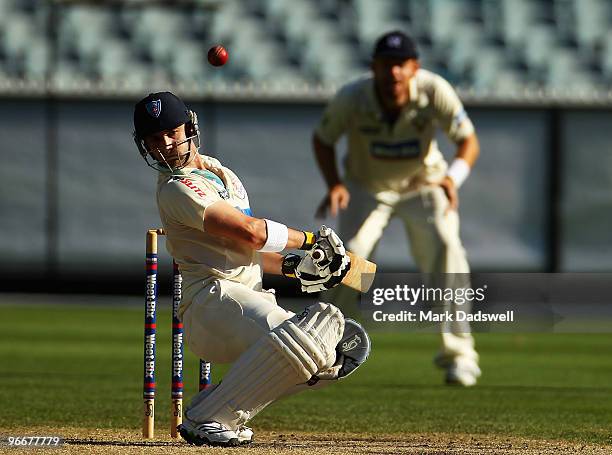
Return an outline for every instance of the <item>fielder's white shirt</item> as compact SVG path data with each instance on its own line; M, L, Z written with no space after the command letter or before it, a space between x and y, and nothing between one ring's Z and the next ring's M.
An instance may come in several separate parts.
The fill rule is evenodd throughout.
M423 184L437 182L445 175L447 165L434 137L438 127L445 132L451 141L457 143L474 133L474 127L456 93L449 83L438 75L420 68L410 82L410 100L402 110L396 122L392 126L386 121L375 93L373 77L369 76L345 85L329 103L315 132L318 138L327 145L333 146L343 134L347 135L348 153L345 163L346 177L360 184L373 194L389 191L400 193L414 190Z
M191 168L186 168L170 173L160 173L157 184L157 203L162 224L166 234L166 248L179 266L183 279L183 297L180 313L183 313L195 294L214 279L225 279L241 283L253 289L261 290L262 272L259 253L229 240L208 234L204 229L204 216L206 208L218 201L225 201L244 213L251 215L247 193L238 177L214 158L203 156L206 167L212 172Z

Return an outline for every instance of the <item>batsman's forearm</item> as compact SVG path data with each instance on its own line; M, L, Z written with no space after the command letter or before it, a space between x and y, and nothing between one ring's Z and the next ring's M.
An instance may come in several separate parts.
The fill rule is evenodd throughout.
M328 188L331 188L340 182L340 179L336 163L335 148L322 143L314 133L313 138L313 148L317 163Z
M303 247L307 238L307 234L303 231L297 230L290 228L288 228L288 239L286 249L299 249ZM309 240L310 238L310 243L314 243L314 234L310 233Z
M468 163L470 167L473 167L478 158L480 151L480 147L478 139L476 133L469 136L460 143L458 144L455 158L460 158L464 160Z
M260 249L265 245L268 240L268 228L266 220L249 216L244 214L239 210L224 201L218 201L207 208L205 212L203 223L204 231L211 235L227 239L256 250ZM288 249L295 249L303 247L307 238L313 243L314 234L308 235L303 231L287 228L287 241L283 248Z
M297 249L306 248L314 242L315 236L313 233L302 231L287 227L287 241L284 247L285 250L292 249ZM266 222L263 218L259 220L263 222L264 230L264 242L254 248L258 250L265 244L267 240L268 234L266 226Z
M263 272L266 273L276 275L282 275L282 266L283 256L278 253L261 253L262 263Z

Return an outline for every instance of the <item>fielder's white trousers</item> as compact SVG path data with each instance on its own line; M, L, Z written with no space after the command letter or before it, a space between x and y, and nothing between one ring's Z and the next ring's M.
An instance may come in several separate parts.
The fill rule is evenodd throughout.
M425 186L406 197L400 197L395 193L384 193L374 196L350 180L347 185L351 198L348 208L340 213L340 235L349 250L365 258L370 258L392 216L400 218L404 225L414 259L420 271L427 274L448 273L468 274L470 270L459 235L459 217L456 211L447 211L449 202L442 188L438 186ZM439 363L451 362L460 357L466 357L477 361L478 356L474 348L474 340L470 332L469 323L442 323L441 329L442 347L437 359ZM339 286L322 300L331 302L342 308L346 304L354 303L357 297L356 293L347 287ZM470 311L465 304L460 307L451 303L450 312L458 309Z
M226 280L216 280L196 294L192 301L183 314L184 333L186 344L198 357L214 363L232 363L246 350L274 328L295 314L278 306L274 294L266 291L256 291L242 284Z

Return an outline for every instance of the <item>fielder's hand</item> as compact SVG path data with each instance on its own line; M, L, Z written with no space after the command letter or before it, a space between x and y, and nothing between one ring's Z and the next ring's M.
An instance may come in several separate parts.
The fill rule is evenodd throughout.
M322 200L315 213L315 218L325 218L328 208L332 217L335 217L338 213L340 209L345 210L348 206L350 199L350 193L344 184L338 183L329 189L328 193Z
M309 293L317 292L332 288L341 282L350 269L350 260L341 240L333 230L325 226L321 226L317 240L311 250L307 251L304 257L291 254L285 256L283 261L282 270L285 276L298 278L301 283L302 291Z
M439 184L444 191L449 202L449 206L447 210L457 210L459 203L459 199L457 189L455 184L451 177L445 176L443 180Z

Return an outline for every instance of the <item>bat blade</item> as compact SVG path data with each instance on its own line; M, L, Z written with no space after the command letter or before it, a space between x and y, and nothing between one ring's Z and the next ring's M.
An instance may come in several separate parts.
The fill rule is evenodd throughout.
M376 264L365 259L351 252L347 252L347 253L351 260L351 264L350 269L346 276L343 279L341 283L359 292L364 293L368 291L374 280L374 276L377 268Z

